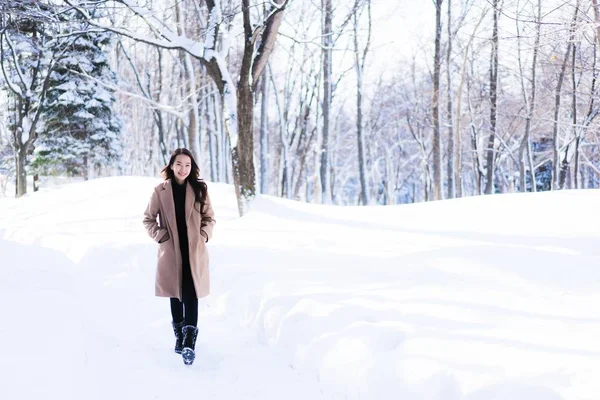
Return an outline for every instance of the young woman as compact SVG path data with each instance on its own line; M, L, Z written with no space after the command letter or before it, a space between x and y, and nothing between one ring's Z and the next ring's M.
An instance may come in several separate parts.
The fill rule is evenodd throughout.
M215 221L206 184L199 177L199 168L189 150L180 147L173 152L168 164L162 171L165 181L155 187L144 215L143 223L150 237L159 244L155 291L156 296L170 298L172 324L176 339L175 352L182 354L185 365L191 365L195 358L195 345L198 332L197 324L198 316L198 299L209 295L209 261L206 243L211 239Z

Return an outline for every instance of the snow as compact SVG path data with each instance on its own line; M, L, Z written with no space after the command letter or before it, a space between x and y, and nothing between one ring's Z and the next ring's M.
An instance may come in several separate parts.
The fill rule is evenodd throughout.
M182 48L196 58L201 58L204 51L204 43L182 36L178 35L173 32L158 18L149 10L138 6L130 0L122 0L121 2L143 18L154 30L158 31L165 41L157 40L153 40L145 37L142 41L153 43L159 43L164 44L168 47L175 46L171 48Z
M168 300L153 297L156 247L143 230L141 216L157 178L119 177L50 186L20 199L0 199L0 295L3 322L0 326L0 399L140 398L173 399L181 395L217 399L592 400L600 391L597 373L600 368L600 294L598 190L500 195L392 207L342 207L313 205L259 195L248 215L239 219L232 186L209 183L217 220L214 237L210 242L212 295L201 301L196 364L188 368L173 351Z
M96 99L106 104L111 104L114 100L111 93L107 90L99 86L95 86L95 93L94 95Z
M74 81L67 81L55 87L56 90L60 90L69 92L70 91L76 92L77 88L77 83ZM65 79L66 75L60 75L61 79ZM58 73L57 76L58 78Z
M83 109L74 113L73 116L82 119L89 119L91 120L96 118L96 116L95 115L88 112L87 110Z
M21 136L21 142L24 143L28 141L29 139L29 135L31 130L32 122L29 116L24 116L22 122L22 124L20 128L22 133Z
M60 58L60 64L63 68L66 67L73 68L82 72L89 74L93 72L94 66L90 60L83 54L79 53L72 54L74 55L65 56ZM95 48L91 46L86 47L93 49Z
M207 49L214 50L216 47L217 38L215 36L215 29L216 25L221 23L222 21L221 7L220 0L216 0L214 5L209 15L207 26L206 40L205 41L204 50L206 53Z
M239 135L238 131L237 116L237 100L236 87L233 82L233 80L227 68L227 65L222 55L216 50L206 48L203 55L206 60L210 61L214 58L218 66L221 73L224 87L223 92L223 99L226 114L225 121L229 129L227 129L229 135L231 148L235 148L237 145Z

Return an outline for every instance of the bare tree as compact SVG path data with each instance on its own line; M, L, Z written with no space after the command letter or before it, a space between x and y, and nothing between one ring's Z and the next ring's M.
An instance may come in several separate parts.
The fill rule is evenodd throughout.
M219 90L226 110L226 125L230 139L232 168L239 213L244 216L256 193L256 188L253 150L253 134L254 98L259 79L273 50L283 13L290 0L274 0L270 2L268 12L257 21L253 21L250 0L241 0L241 7L243 22L243 50L238 81L236 86L228 69L226 58L218 48L219 38L222 33L223 18L220 0L206 0L207 11L206 18L206 35L204 40L193 39L177 34L170 29L165 22L153 15L151 11L135 5L131 0L117 0L113 2L125 5L131 12L149 25L155 34L155 38L143 36L125 28L103 25L91 17L76 0L65 0L65 2L76 9L94 25L151 45L174 50L182 50L201 62Z
M579 161L581 153L580 148L584 134L592 122L596 117L600 111L595 104L597 74L596 67L597 58L596 53L596 38L593 41L593 50L591 70L591 80L589 98L586 111L583 116L580 122L578 119L578 112L579 104L578 97L582 95L583 91L580 87L585 67L583 64L584 55L583 42L580 40L573 40L571 56L571 79L572 83L571 98L571 117L572 121L571 134L565 146L563 159L560 165L559 182L559 188L564 188L567 183L567 174L570 174L569 187L575 188L579 188L579 176L580 170ZM576 11L581 6L578 0L576 6ZM594 29L594 35L598 32Z
M519 66L521 71L521 82L524 101L527 109L526 116L525 133L519 149L520 183L521 191L526 192L526 181L524 156L525 150L527 153L527 161L532 193L536 191L535 169L534 169L531 145L531 125L536 103L536 79L537 61L540 43L541 23L541 0L537 1L537 10L535 20L536 28L535 41L533 49L533 56L531 70L531 85L529 97L527 96L524 81L524 74L521 61L521 50L520 41L518 41ZM519 32L519 23L517 20L517 32Z
M468 40L463 50L463 58L460 70L460 78L457 90L456 111L457 116L455 120L456 124L454 131L456 136L456 155L454 158L454 166L456 193L457 197L463 197L463 172L461 124L462 118L462 103L464 87L468 71L467 68L469 57L472 53L472 48L473 42L481 25L487 14L489 8L485 7L482 11L480 17L476 22L472 33L468 36ZM470 135L475 131L472 124L469 129ZM472 110L469 104L469 115L472 115ZM479 171L479 163L477 163L477 171ZM467 90L470 92L469 87Z
M434 200L438 200L442 199L442 174L441 143L440 120L440 81L441 59L441 36L442 30L441 11L443 0L434 0L436 11L436 25L434 59L433 92L432 104L433 114L433 180Z
M329 172L329 140L331 125L332 90L333 80L332 72L333 62L332 58L333 52L333 27L332 23L333 15L333 11L332 0L322 0L321 5L323 14L322 19L322 44L323 48L322 53L323 89L322 106L323 126L321 134L320 176L321 186L322 203L331 203L331 178Z
M583 169L580 169L580 157L583 153L581 151L581 144L584 136L584 132L589 132L589 127L593 120L597 117L600 112L600 109L595 101L596 95L598 74L597 67L597 46L596 41L594 41L593 48L593 58L591 70L592 72L589 101L588 102L587 113L583 122L582 126L578 128L577 135L575 141L575 152L574 156L575 160L574 171L574 187L577 188L583 187ZM582 172L581 182L580 183L579 172Z
M35 142L38 137L37 127L43 110L43 104L49 89L50 77L57 59L61 54L49 49L48 44L52 36L46 31L52 25L51 7L42 3L30 9L33 4L19 4L5 4L0 10L0 63L4 80L8 89L10 102L9 107L12 116L10 126L12 144L15 156L16 172L16 197L20 197L27 193L27 181L26 164L27 156L33 153ZM67 37L67 41L73 41L75 37ZM16 42L21 42L19 48ZM29 43L23 47L23 42ZM28 13L33 10L32 14Z
M268 168L269 154L268 149L269 145L268 134L268 104L269 82L268 76L265 74L261 79L260 91L261 93L261 102L260 127L259 131L260 139L260 167L261 189L261 193L268 194L269 183Z
M363 49L360 50L358 24L359 26L359 13L362 5L360 0L356 0L354 5L353 22L354 50L355 60L354 60L357 82L356 88L357 92L357 118L356 122L357 138L358 160L360 187L360 198L363 205L369 204L369 196L368 185L366 175L366 163L364 145L363 111L364 70L366 61L366 57L369 51L371 36L371 4L370 0L362 0L366 3L367 11L367 38Z
M157 63L156 67L158 71L154 74L157 80L156 85L156 89L152 90L150 86L150 79L146 79L145 84L141 73L124 45L122 39L117 42L117 50L118 54L122 54L127 60L135 79L136 84L142 96L154 104L161 104L164 87L163 72L164 63L163 62L163 54L164 50L160 48L156 48ZM158 137L157 141L159 149L159 154L163 165L167 163L169 155L167 144L166 120L165 111L160 107L156 106L151 108L152 112L153 121L155 125ZM145 77L150 78L147 72ZM152 146L149 146L151 152Z
M495 149L496 135L497 113L498 81L498 70L499 66L498 51L498 22L501 10L500 11L499 0L493 0L493 19L492 48L490 60L489 79L490 77L490 133L486 153L486 179L485 194L492 194L494 187L494 173Z
M456 144L453 120L452 85L451 59L453 38L452 29L452 0L447 0L447 31L446 68L447 98L447 106L446 110L448 123L448 142L447 161L448 163L447 178L448 191L447 198L456 198L456 187L457 183L455 167L456 169Z
M187 126L187 143L195 159L200 162L201 158L200 145L200 136L199 105L198 94L199 90L194 66L192 62L192 58L188 51L179 50L180 60L183 67L184 79L187 89L183 98L187 100L188 105L187 110L188 117ZM175 1L175 12L177 27L177 31L179 36L183 37L187 36L183 5L179 1Z
M558 77L555 92L554 117L553 122L553 170L552 189L561 189L560 176L560 153L561 155L559 136L559 123L562 92L562 87L569 59L573 46L574 36L576 28L577 17L579 11L577 6L574 12L573 18L571 23L569 39Z

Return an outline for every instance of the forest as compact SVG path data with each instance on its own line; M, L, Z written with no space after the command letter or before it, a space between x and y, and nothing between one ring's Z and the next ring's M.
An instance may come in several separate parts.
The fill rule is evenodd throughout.
M308 202L341 205L392 205L498 193L597 188L600 184L598 62L597 50L600 43L600 9L597 0L399 0L205 0L0 0L0 195L21 197L56 175L85 179L119 175L157 176L176 147L187 147L193 152L205 181L234 184L241 216L258 193Z

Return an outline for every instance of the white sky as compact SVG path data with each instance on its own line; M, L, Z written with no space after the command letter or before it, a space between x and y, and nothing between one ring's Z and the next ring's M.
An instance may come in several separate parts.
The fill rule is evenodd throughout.
M374 38L374 52L379 53L379 50L388 50L382 53L387 60L389 56L396 58L412 56L413 52L418 49L420 38L426 39L433 34L435 22L435 10L431 0L373 0Z

